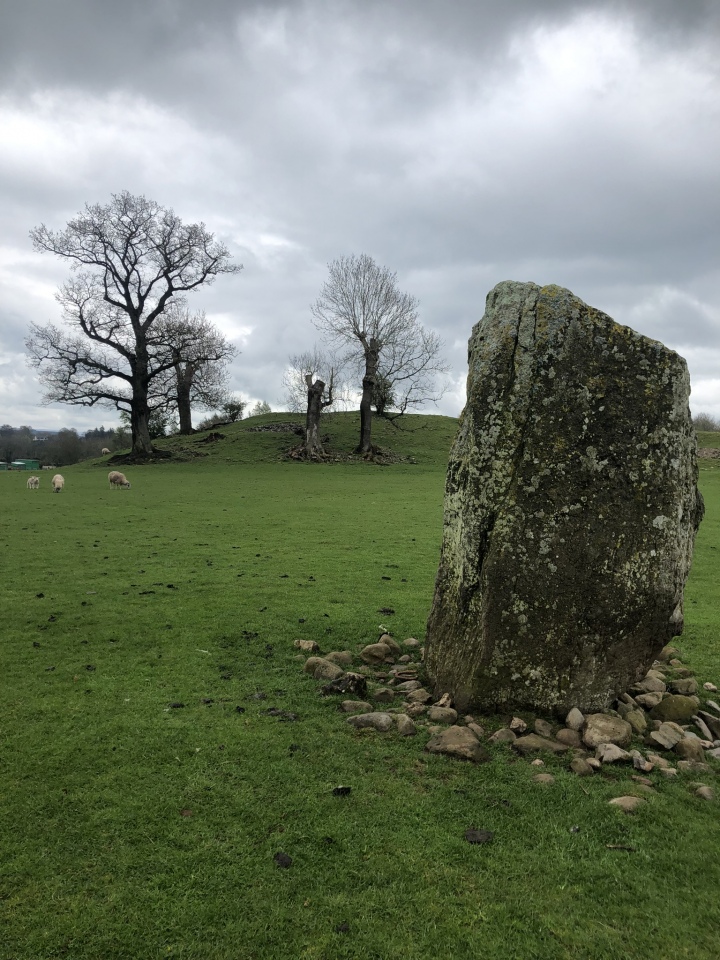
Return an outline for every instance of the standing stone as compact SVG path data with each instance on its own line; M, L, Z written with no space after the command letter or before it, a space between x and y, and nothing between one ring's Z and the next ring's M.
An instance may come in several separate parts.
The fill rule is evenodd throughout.
M563 716L575 705L585 713L600 710L644 676L663 646L683 629L683 590L704 505L697 489L696 443L688 406L689 378L684 360L658 342L641 336L558 287L503 281L488 294L485 316L473 329L469 345L468 399L450 456L445 491L443 546L426 640L426 665L436 693L449 691L458 709L554 711Z

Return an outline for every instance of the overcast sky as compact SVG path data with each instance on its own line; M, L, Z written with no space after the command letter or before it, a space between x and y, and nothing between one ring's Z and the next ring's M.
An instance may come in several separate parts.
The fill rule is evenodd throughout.
M33 251L27 231L41 223L58 230L87 203L106 203L122 189L154 199L189 221L201 220L226 244L244 270L194 294L193 300L242 351L232 368L232 388L251 401L262 399L281 409L281 376L288 357L319 340L309 313L334 257L365 252L398 274L399 287L420 300L420 320L443 337L454 382L436 410L456 416L464 405L467 340L491 287L505 279L561 284L613 318L678 350L691 367L693 411L720 412L720 2L697 0L297 0L125 0L121 5L85 0L25 0L3 7L0 23L0 422L80 429L118 423L116 411L41 404L41 388L23 358L28 323L60 320L54 291L69 273L63 261Z

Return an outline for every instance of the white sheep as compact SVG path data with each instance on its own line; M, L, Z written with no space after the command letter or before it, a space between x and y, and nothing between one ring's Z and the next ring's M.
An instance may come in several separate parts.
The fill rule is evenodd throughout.
M32 476L27 479L27 489L39 489L39 477Z
M65 481L62 475L56 474L52 479L51 483L53 492L58 493L63 490Z
M108 474L108 478L111 489L114 487L124 487L129 489L132 486L123 473L116 471L112 471Z
M109 448L104 447L103 449L102 447L101 455L109 455L111 452Z

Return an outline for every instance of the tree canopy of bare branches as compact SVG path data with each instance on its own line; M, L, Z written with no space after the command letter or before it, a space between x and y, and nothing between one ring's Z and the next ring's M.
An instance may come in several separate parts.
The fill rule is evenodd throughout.
M26 341L30 364L37 369L46 388L45 401L91 406L102 403L130 412L133 452L139 457L155 453L148 428L153 380L174 369L180 356L185 360L185 349L196 342L195 331L181 331L171 348L163 319L169 304L224 274L234 274L243 268L232 263L229 251L200 223L184 224L173 211L143 197L121 192L105 205L89 205L61 231L54 231L42 224L30 233L36 251L53 253L69 262L73 273L57 294L66 327L33 325Z
M345 349L348 361L354 359L362 364L361 435L357 451L364 454L372 453L372 413L373 395L378 377L382 377L399 412L439 399L445 388L438 384L438 377L449 370L441 356L442 342L436 334L423 328L418 319L418 302L414 297L398 290L396 274L379 265L367 254L342 257L329 263L329 277L311 308L315 324L338 346Z
M203 310L192 315L182 301L176 301L168 307L156 331L156 340L165 343L173 360L173 367L152 380L149 402L152 410L160 407L178 410L180 434L192 434L192 405L207 409L216 409L229 399L228 363L237 355L237 350L207 319Z

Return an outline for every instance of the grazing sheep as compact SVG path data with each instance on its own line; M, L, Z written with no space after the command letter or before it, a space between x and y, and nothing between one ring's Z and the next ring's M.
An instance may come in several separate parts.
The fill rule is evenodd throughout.
M39 489L39 477L32 476L28 478L27 485L27 489Z
M64 487L64 479L62 475L56 474L52 479L51 483L53 492L58 493L62 491Z
M102 447L101 455L109 455L111 452L109 448L104 447L103 449Z
M108 478L111 488L116 487L124 487L129 489L132 486L123 473L116 471L112 471L108 474Z

